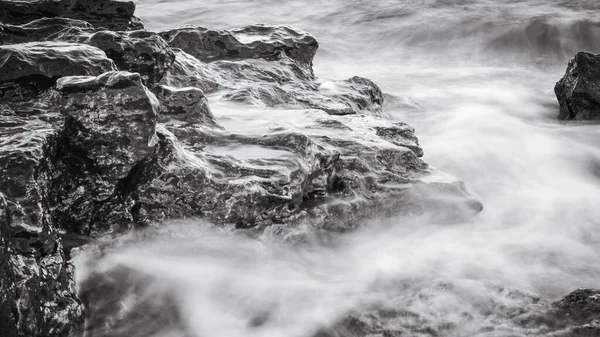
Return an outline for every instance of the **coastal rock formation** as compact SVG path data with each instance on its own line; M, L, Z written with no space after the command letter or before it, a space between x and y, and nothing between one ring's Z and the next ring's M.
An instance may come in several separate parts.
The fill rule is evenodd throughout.
M135 4L131 1L107 0L44 0L26 1L0 0L0 22L11 24L20 24L29 22L44 17L49 18L58 17L75 19L87 21L96 27L100 27L115 30L135 30L144 28L141 20L133 15L135 10Z
M32 42L23 44L0 46L0 66L2 70L0 74L0 90L2 101L28 101L32 97L53 86L58 78L65 76L78 75L98 75L107 71L116 70L114 63L106 57L105 53L97 48L82 44L77 44L58 42Z
M174 61L175 57L174 53L164 40L157 34L144 31L122 32L117 32L103 30L93 33L87 33L83 32L77 35L73 35L69 40L94 46L104 51L108 57L114 61L118 69L138 73L143 77L144 84L151 87L162 79L163 75L170 67ZM60 39L66 39L63 35Z
M313 59L318 47L317 40L311 35L304 32L283 26L250 25L238 29L217 31L201 27L185 27L159 33L173 48L179 48L204 62L209 62L219 60L234 60L260 58L268 60L278 60L284 55L304 66L311 67Z
M83 31L93 31L93 26L89 23L85 21L59 17L49 18L44 17L20 25L16 25L0 22L0 45L42 41L49 41L60 40L64 38L79 34Z
M71 233L88 235L108 232L132 226L132 219L129 213L133 203L129 198L142 162L153 153L156 141L155 130L157 119L157 99L143 86L140 74L123 72L108 72L96 77L66 77L59 80L56 87L65 100L60 112L66 117L57 148L57 154L54 165L52 188L61 192L50 199L53 223Z
M565 74L561 80L557 82L554 90L556 94L560 107L559 119L568 120L595 120L600 119L600 89L597 84L600 83L600 55L584 52L579 52L570 60Z

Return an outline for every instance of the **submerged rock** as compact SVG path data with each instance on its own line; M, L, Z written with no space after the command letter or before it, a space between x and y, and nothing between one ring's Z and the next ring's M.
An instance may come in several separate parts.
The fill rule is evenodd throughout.
M559 119L568 120L595 120L600 119L600 55L584 52L579 52L570 60L565 74L561 80L557 82L554 90L556 94L560 107Z
M141 20L133 15L135 10L135 4L131 1L107 0L42 0L28 1L0 0L0 21L4 23L13 24L23 24L43 17L50 18L59 17L83 20L89 22L96 27L100 27L117 30L130 30L143 29L143 24Z

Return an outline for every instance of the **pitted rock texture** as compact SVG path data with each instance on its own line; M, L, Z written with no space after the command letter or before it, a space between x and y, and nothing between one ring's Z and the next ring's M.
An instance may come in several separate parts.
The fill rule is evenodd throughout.
M570 60L565 74L562 79L557 82L554 89L560 106L560 111L558 118L564 120L596 120L600 119L600 55L586 52L579 52Z
M20 24L29 22L44 17L50 18L57 17L68 18L82 20L89 22L96 27L101 27L116 30L135 30L144 28L141 20L133 15L135 10L135 4L131 1L107 0L40 0L26 1L0 0L0 21L4 23L15 24Z
M402 336L419 336L426 337L476 334L483 331L488 335L494 335L578 337L589 337L598 336L600 332L600 318L598 308L600 301L600 291L593 289L579 289L552 303L542 301L538 296L515 289L493 286L488 286L486 292L474 304L459 298L464 305L456 311L452 317L439 317L435 314L441 309L435 299L450 296L460 296L461 289L451 283L444 282L423 287L409 287L397 286L380 293L387 298L379 303L376 298L372 303L365 303L358 309L342 318L336 323L319 331L314 337ZM471 326L475 319L482 320L482 324ZM491 304L495 310L488 309ZM425 309L431 305L432 309Z
M160 102L159 111L159 118L161 122L167 122L171 119L174 119L196 124L219 127L208 104L208 101L202 90L192 87L177 88L163 85L159 85L152 90Z
M40 92L53 86L58 78L63 76L80 75L97 75L116 69L113 61L108 58L102 50L88 45L59 42L32 42L30 43L0 46L0 98L4 101L26 101Z
M84 31L92 31L94 28L90 23L80 20L57 17L53 18L42 18L20 25L14 25L0 22L0 45L42 41L47 41L62 40L70 36L77 35Z
M225 90L221 99L252 104L264 108L285 105L322 110L332 115L366 114L383 115L383 94L377 85L366 78L356 77L342 81L317 82L314 78L313 73L286 56L276 61L270 61L251 59L236 61L217 61L209 63L205 63L178 49L174 49L176 57L174 64L166 73L162 81L166 85L181 87L193 86L199 88L206 93Z
M142 77L145 85L152 86L162 79L163 75L171 66L175 59L175 55L167 43L157 34L144 31L122 32L116 32L103 30L92 33L87 33L83 32L70 38L66 37L58 37L62 39L68 39L75 42L85 43L103 50L109 58L113 60L118 68L122 70L139 73Z
M384 95L374 82L358 76L344 81L319 81L313 74L312 63L318 44L312 35L287 27L250 26L230 31L185 28L161 34L102 30L97 27L125 30L135 24L132 3L113 1L68 1L47 1L17 2L0 0L2 26L0 60L0 172L7 178L0 182L1 207L8 216L2 223L2 241L7 253L0 259L3 298L16 299L0 306L5 336L70 336L82 329L82 306L75 293L72 268L67 261L71 248L86 242L86 238L120 233L169 218L202 217L220 225L259 231L271 225L284 236L302 223L316 230L344 231L359 225L363 219L399 214L423 214L433 209L437 220L447 222L477 213L482 207L457 180L436 178L438 174L419 158L424 154L410 125L389 120L383 110ZM112 311L88 313L88 324L101 326L104 315L114 315ZM102 291L83 293L86 305L102 302ZM223 109L222 103L237 105L239 114Z
M268 60L278 60L284 55L304 66L311 67L313 59L318 47L318 42L312 35L289 27L281 26L276 27L261 25L252 25L241 28L227 31L217 31L202 27L186 27L160 33L172 47L179 48L192 55L202 61L207 62L218 60L230 60L260 58Z
M157 99L143 86L140 74L124 72L109 72L97 77L65 77L58 80L57 87L65 102L61 112L66 118L64 127L59 136L58 153L53 180L53 188L62 191L51 202L53 223L73 233L89 235L131 227L133 219L129 213L133 203L130 196L141 163L153 153L156 141L155 130L157 119Z

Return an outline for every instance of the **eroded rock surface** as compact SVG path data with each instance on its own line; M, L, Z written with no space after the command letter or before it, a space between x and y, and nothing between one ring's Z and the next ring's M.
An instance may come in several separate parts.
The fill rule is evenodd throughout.
M75 292L72 266L68 262L71 248L87 242L87 238L119 233L167 219L202 217L220 225L259 231L271 226L284 237L300 224L319 230L344 231L358 226L364 219L399 214L429 214L444 223L471 216L482 208L459 181L443 178L419 158L424 154L411 126L388 120L383 108L384 95L375 83L360 76L341 81L318 81L311 67L319 43L310 34L288 27L250 26L225 32L200 28L184 28L158 34L127 29L142 28L133 14L134 3L118 1L0 1L0 135L0 171L4 178L0 183L0 215L3 253L0 259L2 271L0 319L3 336L71 336L82 330L83 308ZM102 298L107 288L114 288L116 297L137 292L152 282L115 288L116 276L100 275L82 286L89 326L98 331L110 331L103 318L149 321L132 311L125 313ZM175 328L179 318L175 314L166 321ZM162 305L170 306L168 296ZM230 115L234 106L239 114Z
M557 82L554 90L556 94L560 107L559 119L568 120L596 120L600 119L600 55L584 52L579 52L570 60L565 74L561 80Z
M135 10L135 4L131 1L107 0L41 0L25 1L3 0L0 3L0 21L4 23L13 24L20 24L29 22L44 17L59 17L83 20L91 23L96 27L101 27L116 30L128 30L143 29L143 24L141 20L133 15Z
M283 26L252 25L237 29L217 31L202 27L188 27L175 29L170 31L162 32L161 36L173 47L181 49L202 61L207 62L226 59L231 60L260 58L270 60L278 60L284 55L304 66L311 67L313 59L318 47L317 40L311 35L302 31Z

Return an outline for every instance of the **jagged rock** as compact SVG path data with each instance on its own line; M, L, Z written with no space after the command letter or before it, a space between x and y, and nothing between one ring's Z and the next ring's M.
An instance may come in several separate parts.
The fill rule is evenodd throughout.
M208 79L210 70L208 69L207 64L200 61L196 58L188 54L177 48L172 48L175 55L175 60L171 67L166 72L161 82L164 85L175 87L195 87L200 89L205 92L213 92L219 89L220 84Z
M196 123L209 126L218 126L210 109L207 99L201 89L190 87L180 88L159 85L153 91L160 103L159 112L159 118L161 122L168 122L171 118L192 123Z
M71 38L72 41L88 44L96 47L104 51L108 57L114 61L119 70L141 73L145 85L152 86L162 79L163 75L172 64L175 58L174 53L164 40L157 34L144 31L122 32L104 31L92 33L82 33Z
M98 75L107 71L116 70L114 62L107 58L102 50L88 45L59 42L34 42L30 43L0 46L0 98L4 101L8 100L15 101L27 100L29 97L37 95L40 91L52 87L58 78L65 76L78 75Z
M586 52L579 52L570 60L565 74L561 80L557 82L554 90L556 94L560 107L559 119L568 120L593 120L600 119L600 54L594 54Z
M228 31L218 31L200 27L185 27L159 33L172 47L179 48L202 61L207 62L226 59L231 60L241 59L262 58L268 60L279 60L283 54L305 66L311 67L313 58L318 47L317 41L312 35L289 27L279 26L251 25L245 27Z
M52 187L61 191L53 202L53 222L58 226L74 233L90 235L130 227L133 222L129 211L133 205L130 188L135 185L140 164L153 153L156 140L155 134L157 101L153 94L144 87L139 74L123 72L109 72L97 77L65 77L58 81L57 88L66 101L62 112L66 117L65 126L60 135L56 167Z
M554 326L562 328L562 333L557 336L596 336L600 335L600 290L594 289L577 289L558 301L552 303L552 309L549 314L547 320Z
M276 61L253 60L202 62L181 50L175 49L176 59L172 67L164 76L163 83L172 86L192 86L197 87L208 93L223 89L228 90L223 94L222 99L248 103L262 107L274 107L280 105L289 105L322 110L334 115L365 114L383 115L383 95L378 86L366 78L356 77L347 80L321 83L315 81L311 71L307 70L286 56Z
M0 184L0 191L7 196L7 206L13 216L9 239L18 263L5 279L16 284L10 276L30 273L32 266L49 269L52 294L40 293L35 276L19 287L24 302L16 307L33 314L16 317L17 333L34 335L48 326L59 327L46 334L64 334L78 326L81 308L72 291L72 273L62 254L64 247L55 230L60 229L70 248L78 238L119 232L163 219L199 216L217 223L257 229L274 226L282 232L301 223L316 229L348 230L367 218L399 214L440 213L441 222L474 214L482 208L459 181L436 178L437 173L419 158L423 153L410 126L385 119L382 91L370 80L356 76L346 81L318 82L310 66L318 45L312 36L284 27L253 26L228 32L186 28L162 34L172 46L183 48L172 50L154 33L94 31L82 24L69 31L60 29L61 21L46 19L11 30L48 28L48 39L79 41L87 44L51 42L1 46L0 87L4 104L0 105L0 127L4 136L0 142L0 170L10 178ZM84 18L95 25L122 5L111 2L74 1L72 9L61 9L66 0L52 3L44 1L12 6L6 18L24 8L32 9L25 17L35 17L39 6L53 6L74 15L81 8L108 5L107 9ZM204 93L213 94L212 98L249 103L233 125L222 112L211 113ZM102 294L116 283L110 277L108 283L87 283L86 304L103 302ZM104 317L126 317L136 320L135 312L112 315L110 303L108 311L87 312L90 324L98 325ZM53 306L43 318L31 305L40 299ZM76 323L59 325L57 313ZM131 18L132 10L124 9L117 19ZM22 326L23 317L38 317ZM116 296L122 296L128 288L116 289ZM117 67L140 73L116 72ZM245 130L246 125L268 127ZM40 329L40 322L53 322Z
M57 18L42 18L20 25L15 25L0 23L0 45L7 44L13 44L40 41L44 41L65 40L73 36L80 34L84 31L93 31L93 26L89 23L84 21L72 19L56 17Z
M29 1L7 0L0 0L0 22L11 24L23 24L44 17L50 18L59 17L83 20L91 23L96 27L102 27L114 30L135 30L144 28L141 20L133 15L135 10L135 4L131 1L105 0L39 0Z
M0 326L4 336L64 336L81 327L83 309L75 293L73 269L64 256L62 245L54 228L49 221L47 205L49 197L49 183L56 142L56 134L48 120L52 120L52 113L45 115L22 115L5 107L0 120L0 173L3 178L0 182L0 192L5 194L6 202L2 201L3 206L2 217L3 258L6 260L0 280L1 296L10 299L5 303L11 307L0 308Z

